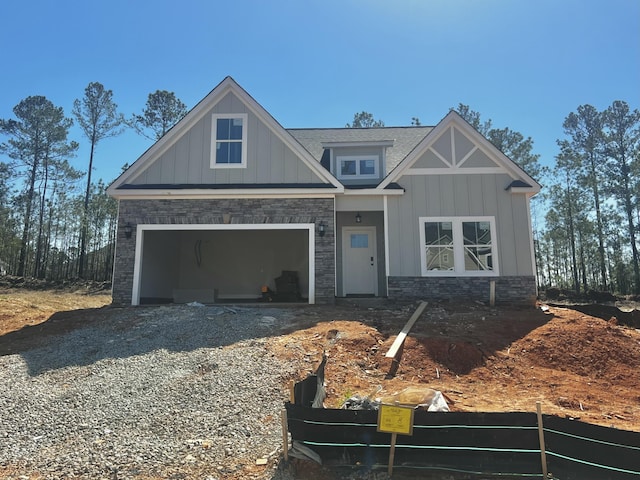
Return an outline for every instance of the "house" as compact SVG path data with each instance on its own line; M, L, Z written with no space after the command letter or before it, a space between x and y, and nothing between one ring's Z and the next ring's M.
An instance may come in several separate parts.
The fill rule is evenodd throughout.
M394 299L489 299L490 289L498 302L532 302L536 295L535 270L529 202L541 186L452 110L434 127L286 129L229 76L110 185L108 193L120 201L113 285L113 303L126 304L196 301L202 302L256 300L266 291L278 293L278 278L296 284L295 297L310 303L330 303L344 296L376 296Z

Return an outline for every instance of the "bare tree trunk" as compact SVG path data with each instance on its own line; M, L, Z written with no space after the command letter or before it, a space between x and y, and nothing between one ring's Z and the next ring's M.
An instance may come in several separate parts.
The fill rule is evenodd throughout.
M88 209L90 194L92 167L96 140L94 136L91 140L90 158L87 176L87 184L84 202L84 208L81 229L80 247L79 257L78 274L80 278L84 278L84 271L86 251L86 244L88 224Z
M53 274L52 267L50 263L50 257L52 237L53 208L53 202L49 202L48 216L46 230L45 244L45 248L43 262L44 266L45 278L52 278ZM52 193L52 198L56 190L54 188L54 193Z
M607 283L607 273L605 255L603 227L602 217L600 204L599 191L597 180L598 179L594 155L592 154L589 159L589 163L591 172L591 180L594 197L594 201L596 214L598 245L598 257L600 270L601 290L608 290Z
M44 214L46 202L46 197L48 185L48 175L49 171L48 160L48 155L45 155L43 163L43 170L44 176L42 186L42 191L40 196L38 232L37 241L35 263L34 271L36 277L40 279L44 278L43 262L44 238Z
M574 291L578 296L580 293L580 288L577 264L576 253L575 236L572 203L571 193L568 178L568 171L567 173L567 199L569 235L572 263L573 283Z
M581 232L578 233L580 246L579 248L580 270L581 268L582 277L583 291L587 293L588 287L585 257L584 244Z
M28 243L31 224L31 219L33 199L35 191L35 184L38 165L38 153L34 154L33 165L30 172L29 185L26 200L26 204L24 224L21 241L21 245L19 257L17 275L21 277L26 275L26 267Z

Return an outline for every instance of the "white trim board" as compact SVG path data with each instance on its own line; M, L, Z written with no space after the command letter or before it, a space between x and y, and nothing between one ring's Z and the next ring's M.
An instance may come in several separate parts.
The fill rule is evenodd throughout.
M247 168L248 130L248 114L244 113L233 114L213 113L211 116L211 134L210 157L210 169L228 169ZM217 139L217 120L235 120L237 119L242 120L242 136L240 140L241 148L241 159L240 163L217 163L217 143L219 142L228 144L237 143L238 139Z
M335 189L310 189L224 189L216 190L194 189L160 189L156 190L142 189L130 189L126 190L128 194L124 195L114 194L112 198L128 200L153 199L218 199L259 198L332 198L339 192Z
M498 234L496 227L495 217L491 216L420 216L418 218L420 249L421 277L496 277L500 275L499 262ZM453 271L443 270L439 271L435 270L426 271L426 243L424 225L425 222L448 222L452 223L454 237L453 238L455 265L458 265L458 269ZM464 222L489 222L492 238L493 270L478 270L470 271L464 270L464 246L461 229Z
M136 238L132 295L132 305L140 305L140 291L142 256L142 247L144 243L144 233L147 231L175 231L186 230L195 231L199 230L216 231L236 231L241 230L245 231L256 230L308 230L309 260L309 275L308 282L309 286L308 299L309 304L315 304L315 231L316 227L315 223L299 223L297 224L138 224L136 230Z

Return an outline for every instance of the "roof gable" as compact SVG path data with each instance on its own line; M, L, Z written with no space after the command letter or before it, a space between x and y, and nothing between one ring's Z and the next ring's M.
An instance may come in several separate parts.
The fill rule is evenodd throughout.
M383 189L404 175L413 174L482 174L501 173L506 174L515 181L520 181L529 186L526 192L522 190L517 191L523 193L537 193L540 189L540 185L514 162L501 152L457 113L452 109L437 126L432 129L380 184L378 188Z
M191 185L202 192L203 185L215 186L212 191L226 185L236 190L246 184L249 191L256 183L267 189L270 184L275 189L306 184L324 185L332 190L342 190L340 182L327 171L261 106L231 78L227 77L200 102L179 122L151 147L128 169L109 186L108 193L115 197L132 195L137 184L148 193L152 190L171 190L174 185L181 185L183 192ZM223 169L210 169L210 159L212 146L212 117L217 114L245 115L247 122L248 149L247 168Z

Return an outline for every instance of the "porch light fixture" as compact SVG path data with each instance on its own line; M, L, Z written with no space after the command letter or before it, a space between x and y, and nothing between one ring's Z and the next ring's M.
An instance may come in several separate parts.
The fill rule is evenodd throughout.
M359 212L358 212L355 217L355 219L356 223L360 223L362 222L362 218Z
M127 223L124 227L124 233L126 238L129 239L132 237L132 227L130 223Z
M323 238L326 232L326 226L324 222L322 220L318 225L318 235Z

